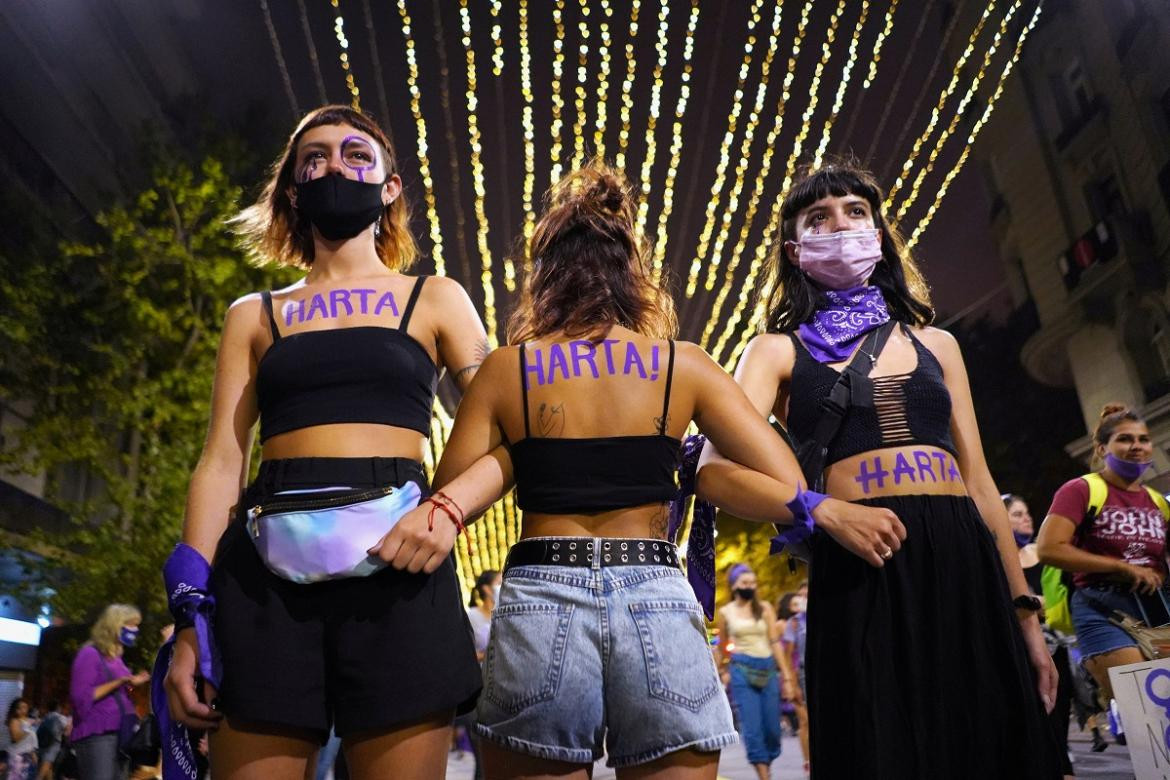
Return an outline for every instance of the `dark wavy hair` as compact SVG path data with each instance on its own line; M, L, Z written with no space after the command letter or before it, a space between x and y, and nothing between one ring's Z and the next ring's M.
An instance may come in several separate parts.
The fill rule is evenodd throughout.
M490 569L482 571L476 579L469 598L469 606L474 607L484 600L484 589L490 587L492 583L500 573L498 570L493 570Z
M326 105L310 112L297 124L281 154L271 166L268 179L256 202L243 210L231 220L242 246L256 265L271 263L302 268L309 268L313 263L314 246L310 222L301 218L290 197L294 184L294 168L298 144L307 130L324 125L348 125L370 136L381 148L387 179L398 172L393 145L379 125L369 116L345 105ZM380 230L375 240L375 248L382 263L395 272L407 270L418 257L418 248L409 226L409 205L404 190L384 209L379 222Z
M875 227L881 231L881 258L868 281L882 290L891 317L896 321L917 326L929 325L935 319L928 286L908 251L899 230L886 220L881 211L883 193L871 173L847 161L834 161L816 169L806 168L785 196L780 209L781 220L779 237L769 254L770 274L769 284L760 289L766 300L767 317L764 329L769 332L789 332L810 319L815 312L821 292L796 265L788 261L784 249L786 241L800 241L796 233L796 221L800 212L822 199L830 196L843 197L850 195L862 197L869 203Z
M651 338L674 338L678 329L673 301L650 270L650 245L637 225L635 196L623 175L597 158L562 178L546 193L544 210L525 249L531 267L523 286L520 300L508 323L508 342L516 345L560 330L568 336L600 340L615 323Z

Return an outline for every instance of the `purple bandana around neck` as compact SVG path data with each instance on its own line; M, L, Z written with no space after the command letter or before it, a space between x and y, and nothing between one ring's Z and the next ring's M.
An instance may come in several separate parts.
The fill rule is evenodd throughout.
M694 503L693 517L687 541L687 578L708 619L713 619L715 596L715 558L714 535L716 511L712 504L696 499ZM706 440L703 435L693 435L686 438L683 445L683 454L678 472L680 490L670 507L667 540L673 542L684 521L687 500L695 491L698 460Z
M881 289L875 286L864 286L838 291L831 290L825 291L811 320L800 325L798 329L799 336L815 360L821 363L839 363L847 359L856 347L857 341L870 331L888 322L890 318Z

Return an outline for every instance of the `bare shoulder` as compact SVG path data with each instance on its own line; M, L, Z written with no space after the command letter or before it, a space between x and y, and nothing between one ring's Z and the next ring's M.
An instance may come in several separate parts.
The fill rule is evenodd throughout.
M748 343L740 359L741 364L751 362L762 362L778 366L791 365L795 357L795 347L791 338L788 334L774 333L763 333L752 338Z
M509 377L517 382L519 375L519 368L518 347L499 347L489 353L479 367L472 384L481 385L487 384L493 387L504 386L512 386L504 384Z
M911 328L914 334L935 356L944 365L962 365L962 360L960 349L957 341L951 333L945 330L931 326Z
M440 305L450 305L470 303L470 298L462 284L449 276L426 276L426 281L420 294L420 298L426 299Z
M225 321L225 332L229 329L235 331L241 329L252 330L264 322L266 317L263 307L262 292L253 292L240 297L232 302L228 308Z
M699 378L713 371L723 371L710 355L699 345L690 341L675 341L675 375L682 378L691 377Z

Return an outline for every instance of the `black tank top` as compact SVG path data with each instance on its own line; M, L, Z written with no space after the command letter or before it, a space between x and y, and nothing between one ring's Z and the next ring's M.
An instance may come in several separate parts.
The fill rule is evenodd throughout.
M681 442L665 434L676 345L671 340L659 434L581 438L531 437L528 407L525 346L520 344L520 381L526 437L510 445L518 503L522 510L551 514L586 514L668 501L677 495L676 473L681 453Z
M937 447L956 455L950 431L951 399L943 380L942 368L933 354L902 324L903 330L913 343L917 356L917 365L911 373L873 378L873 405L868 407L851 406L848 411L834 440L830 443L825 462L826 466L861 453L884 448L917 444ZM821 413L820 405L839 377L839 372L815 360L795 333L790 333L796 354L791 382L789 408L787 419L789 433L797 443L812 440Z
M426 276L417 278L398 327L360 326L303 332L281 337L274 317L270 291L261 293L274 341L259 361L256 381L261 443L278 434L322 424L349 423L376 423L412 429L428 436L439 371L426 349L406 331Z

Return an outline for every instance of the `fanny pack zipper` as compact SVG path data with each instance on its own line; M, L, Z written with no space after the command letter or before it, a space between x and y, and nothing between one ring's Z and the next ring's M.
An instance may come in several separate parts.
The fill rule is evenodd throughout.
M248 510L248 519L256 519L263 516L298 511L308 511L326 509L363 503L381 498L393 493L398 488L392 487L382 487L355 493L347 493L326 498L305 498L290 500L274 501L256 505Z

